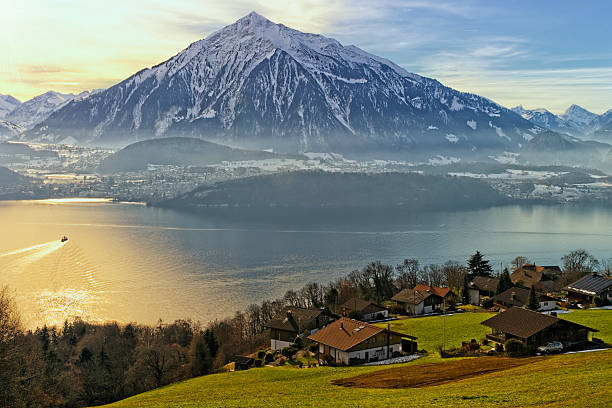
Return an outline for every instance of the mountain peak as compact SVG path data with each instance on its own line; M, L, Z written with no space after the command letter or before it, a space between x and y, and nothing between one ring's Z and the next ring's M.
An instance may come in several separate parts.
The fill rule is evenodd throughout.
M263 16L254 11L253 11L248 14L237 21L238 22L250 22L256 24L261 24L272 23L272 22Z
M587 110L576 104L572 104L564 113L561 117L566 120L581 125L588 125L599 116Z

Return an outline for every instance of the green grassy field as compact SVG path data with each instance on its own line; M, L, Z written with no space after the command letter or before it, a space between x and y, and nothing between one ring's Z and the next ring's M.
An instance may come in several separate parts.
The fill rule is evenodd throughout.
M608 387L612 374L612 351L604 351L534 358L534 363L438 385L419 388L391 389L350 388L333 385L330 381L388 369L390 366L338 368L325 367L300 369L289 367L250 369L242 372L216 374L189 380L130 398L111 405L113 407L228 407L307 406L386 407L391 406L414 407L420 406L449 407L519 406L524 407L606 407L612 400L612 387ZM479 323L491 315L483 313L466 313L452 316L406 319L394 322L393 328L419 337L419 348L433 350L441 341L444 326L448 346L473 338L480 339L488 330ZM600 336L610 342L612 311L575 311L562 317L602 330ZM393 367L412 367L417 371L422 364L448 362L433 355L413 362Z

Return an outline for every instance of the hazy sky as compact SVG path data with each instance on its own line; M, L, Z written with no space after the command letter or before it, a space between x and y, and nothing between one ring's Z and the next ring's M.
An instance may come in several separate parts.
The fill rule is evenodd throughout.
M281 1L207 0L0 0L0 92L24 100L51 89L64 92L79 92L86 89L107 87L146 67L157 64L177 53L189 44L232 22L254 10L272 20L300 30L321 33L390 59L412 72L435 78L452 87L486 96L506 106L521 104L528 108L545 107L559 114L574 102L599 114L612 107L612 2L607 0L589 1L550 0L530 1L460 0L456 1L426 0L287 0Z

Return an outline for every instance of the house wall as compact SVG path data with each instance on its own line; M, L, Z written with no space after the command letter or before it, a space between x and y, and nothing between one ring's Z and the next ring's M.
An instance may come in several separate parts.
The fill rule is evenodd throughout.
M480 295L479 290L475 289L469 289L470 303L474 305L479 305L480 303Z
M378 319L378 315L381 315L382 314L384 319L388 318L388 310L384 310L377 312L373 313L365 314L362 316L362 320L365 321L377 320Z
M544 311L552 310L556 309L556 301L552 300L547 300L549 301L543 301L539 302L540 308L539 306L539 310Z
M389 355L387 355L387 345L371 348L359 350L349 350L348 355L349 361L355 359L367 361L377 361L386 359L391 357L394 352L401 352L401 343L389 345ZM366 353L368 354L368 358L366 359Z

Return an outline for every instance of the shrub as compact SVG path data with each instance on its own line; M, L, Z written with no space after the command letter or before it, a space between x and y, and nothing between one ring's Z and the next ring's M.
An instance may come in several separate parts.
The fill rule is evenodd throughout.
M262 365L262 360L260 359L256 359L254 362L254 367L262 367L263 363Z
M319 350L319 346L318 343L314 343L310 345L309 350L311 352L316 354Z
M405 309L400 305L395 304L390 307L390 312L393 314L405 314Z
M516 355L524 353L525 349L524 344L520 341L516 339L510 339L505 342L504 347L506 352L510 355Z
M601 297L596 296L594 299L594 304L598 307L600 307L604 306L604 303Z
M496 352L503 352L503 345L499 344L496 344L495 349Z
M264 350L259 350L257 353L257 358L259 359L263 359L265 357L266 353L266 351Z
M264 361L266 364L271 363L274 359L274 354L272 353L267 353L266 355L265 353Z
M482 300L482 307L488 309L492 307L493 307L493 300L489 298L487 298Z
M287 346L289 347L286 347L281 350L281 354L285 357L289 359L291 359L293 355L297 353L298 349L292 346Z
M348 313L348 317L352 319L359 320L363 319L362 318L362 314L356 311L351 311Z
M291 346L299 350L300 349L303 347L303 341L302 339L299 335L295 337L294 341Z

